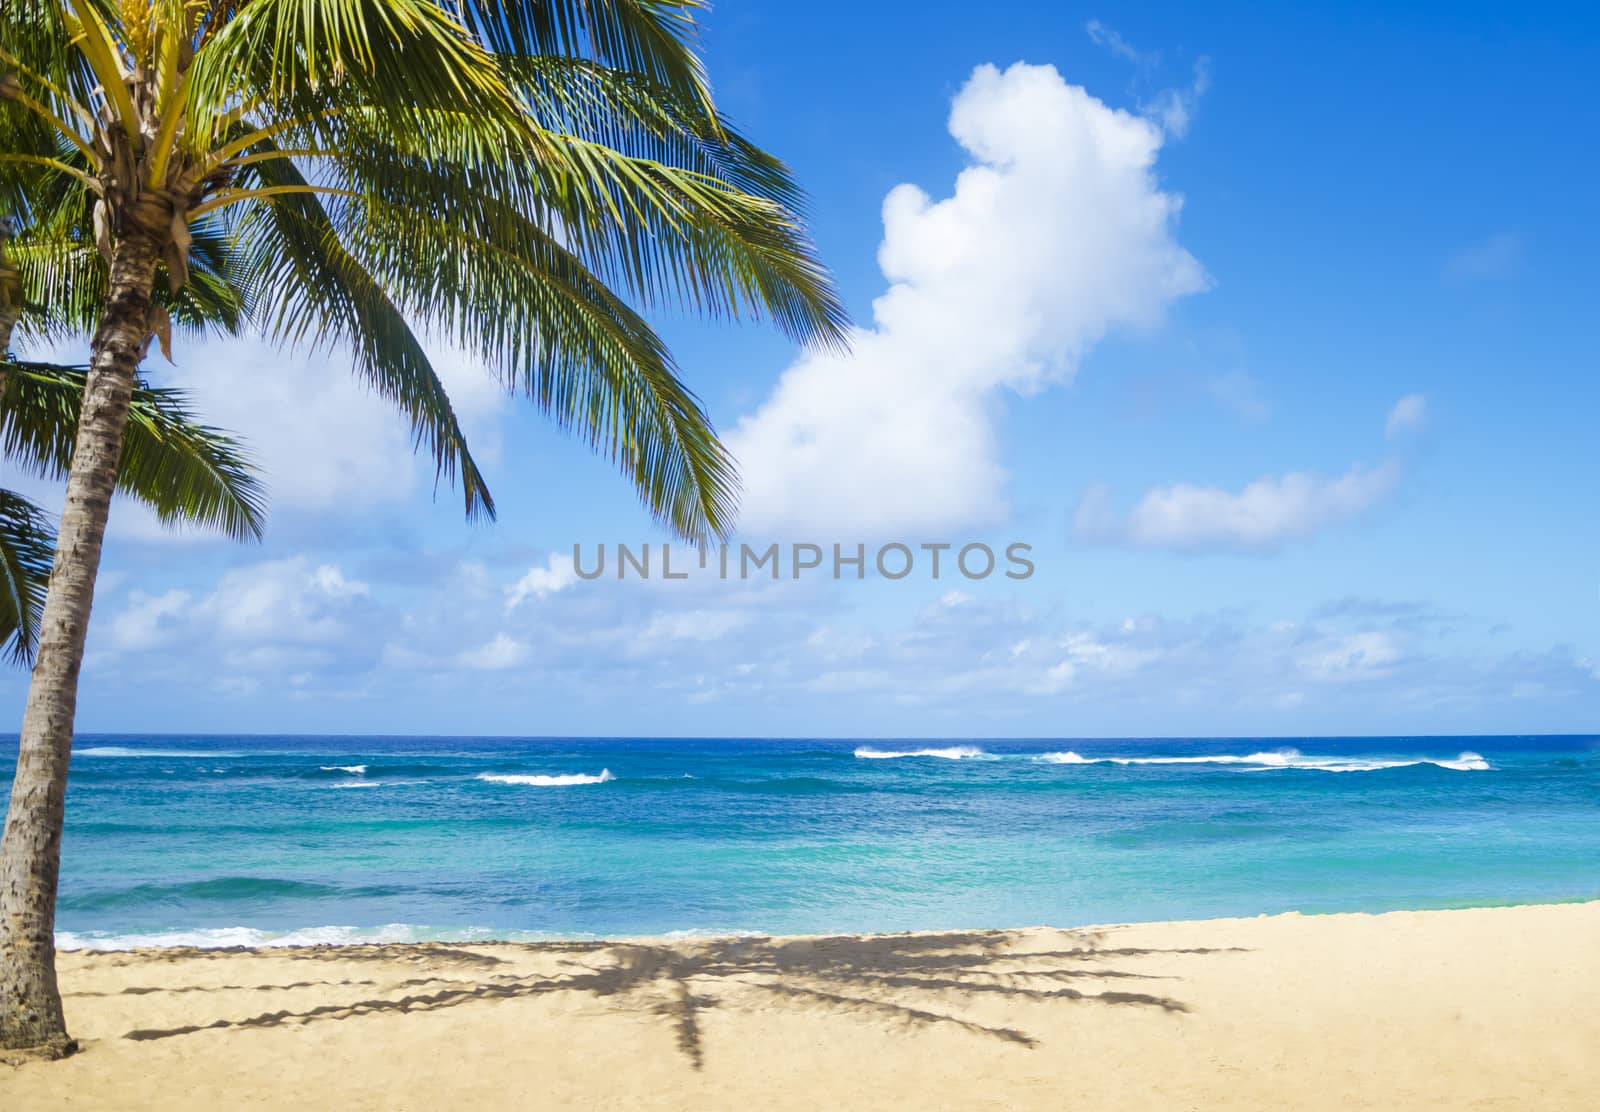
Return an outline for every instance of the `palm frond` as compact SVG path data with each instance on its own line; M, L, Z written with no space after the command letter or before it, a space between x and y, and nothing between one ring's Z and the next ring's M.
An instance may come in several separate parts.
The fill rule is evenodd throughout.
M130 408L117 488L149 505L163 522L214 529L239 540L260 539L265 521L265 494L246 454L232 437L198 423L186 412L181 392L137 385ZM6 365L5 386L0 396L0 452L19 469L51 480L64 477L70 465L86 370L39 362L19 361Z
M12 491L0 489L0 653L15 665L30 664L36 644L54 555L55 533L50 519L39 507Z
M695 14L707 6L700 0L553 0L532 4L521 0L438 0L441 6L459 10L464 24L501 56L545 56L582 59L604 67L637 73L714 114L714 108L704 67L697 50L698 28Z
M91 325L104 294L105 213L132 203L124 183L139 180L178 207L166 261L186 300L167 305L174 322L200 328L254 327L287 344L349 347L357 374L400 409L443 480L460 479L468 517L494 508L445 391L416 336L446 335L621 468L654 515L683 536L704 540L731 530L738 480L706 414L642 312L673 308L716 319L768 319L799 343L846 344L848 317L805 230L804 197L786 166L739 133L714 107L698 49L699 0L345 0L18 0L17 80L0 115L0 145L13 135L27 153L0 174L0 197L14 193L42 234L31 255L29 336Z
M236 235L259 300L253 307L254 320L269 336L292 345L329 346L345 343L354 351L356 373L399 409L411 424L417 445L426 447L435 464L437 477L453 482L459 477L467 517L495 517L494 503L486 481L473 458L449 397L420 342L384 287L343 244L326 210L313 195L291 194L256 209L238 224ZM306 181L290 160L273 160L253 168L264 183L293 186Z
M649 510L677 534L701 543L730 533L737 506L737 479L733 463L718 441L700 403L686 387L667 348L650 326L549 233L507 211L496 234L476 234L417 208L373 203L365 205L356 247L378 273L396 282L407 271L404 287L415 292L409 309L446 330L461 347L477 356L509 386L526 394L562 428L570 431L620 466Z

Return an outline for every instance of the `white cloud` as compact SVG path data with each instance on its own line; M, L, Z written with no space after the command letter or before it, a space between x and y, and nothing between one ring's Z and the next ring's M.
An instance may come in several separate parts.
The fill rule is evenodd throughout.
M229 647L249 647L271 644L303 645L341 641L357 627L351 609L369 597L368 584L347 578L335 565L313 565L303 557L259 563L225 573L212 590L199 597L179 589L155 596L133 591L125 608L112 616L104 629L108 647L114 650L140 650L182 642Z
M1393 461L1371 468L1355 466L1338 479L1306 472L1259 478L1236 493L1215 487L1181 483L1148 491L1124 519L1119 517L1110 503L1109 491L1103 486L1092 488L1081 501L1074 520L1075 535L1084 540L1187 550L1210 549L1272 550L1286 541L1307 538L1319 530L1354 519L1389 495L1398 484L1402 471Z
M1511 651L1490 621L1463 615L1444 623L1426 602L1336 598L1299 616L1238 611L1173 618L1117 611L1091 621L1016 597L941 593L944 585L927 582L903 612L824 606L786 583L718 596L611 582L592 590L564 591L518 611L516 627L505 625L504 598L519 576L472 564L417 580L363 582L330 563L274 561L169 595L128 593L126 605L96 627L90 690L117 693L110 715L174 713L150 694L180 682L197 693L181 707L249 698L254 729L279 730L295 722L289 701L362 700L361 727L394 731L432 729L438 706L472 706L480 732L512 732L532 708L559 715L557 730L668 731L742 730L782 709L797 732L869 734L905 731L989 734L1070 732L1304 732L1309 729L1472 727L1522 695L1581 709L1600 697L1593 653ZM481 590L462 592L461 582L486 578ZM699 713L714 704L733 717Z
M1138 627L1130 622L1112 639L1106 639L1086 630L1070 632L1062 638L1054 649L1043 649L1029 641L1020 642L1011 648L1009 655L1013 661L1026 660L1031 656L1048 658L1059 654L1057 662L1047 666L1043 674L1032 680L1024 680L1022 690L1030 695L1055 695L1064 691L1080 678L1080 674L1108 677L1131 673L1159 657L1160 653L1149 648L1140 647L1128 640L1127 634L1138 632Z
M392 404L375 394L354 375L351 355L343 349L290 352L259 338L180 340L174 349L175 365L154 354L141 368L155 385L179 388L186 396L188 409L204 422L239 438L260 473L274 517L282 513L335 514L345 520L375 507L402 502L419 490L432 491L434 475L431 460L415 451L408 422ZM426 344L433 366L444 384L480 467L492 462L500 452L499 420L512 403L506 392L486 370L465 354L442 344ZM139 541L213 541L220 535L183 526L163 526L147 506L119 497L108 527L113 538ZM62 504L63 484L26 480L23 491L53 511ZM82 343L41 346L31 354L61 362L84 362L88 356ZM441 483L439 498L451 498Z
M1159 60L1158 56L1147 54L1137 49L1116 30L1107 26L1097 19L1090 19L1085 25L1085 30L1093 42L1112 53L1138 65L1151 64Z
M1310 678L1325 682L1345 682L1371 679L1385 675L1402 659L1402 650L1393 635L1380 631L1365 631L1329 639L1301 658L1300 667Z
M343 603L369 594L366 583L347 579L338 568L328 564L311 567L303 557L263 563L228 573L199 608L199 616L213 622L218 636L224 640L249 643L272 639L299 642L332 641L342 636L348 628Z
M1103 484L1092 485L1083 495L1073 517L1073 535L1085 542L1180 550L1273 551L1287 541L1303 540L1324 529L1352 522L1391 495L1405 476L1400 460L1392 457L1373 467L1355 465L1336 479L1307 471L1265 476L1235 492L1215 486L1179 483L1149 489L1125 516L1114 507L1112 491ZM1414 393L1399 400L1386 416L1386 435L1390 438L1421 426L1426 416L1425 396Z
M1172 300L1207 288L1202 266L1172 238L1182 199L1159 189L1153 171L1163 134L1151 121L1107 106L1048 67L1017 64L1006 70L980 66L954 100L949 130L974 160L959 176L952 196L936 202L915 185L900 185L885 198L880 265L891 286L874 303L874 327L856 330L850 355L808 352L787 370L764 405L740 421L728 439L745 475L744 526L752 532L806 531L877 535L897 529L953 527L994 521L1004 514L1006 474L996 454L994 405L1002 388L1024 394L1071 380L1084 355L1110 328L1154 325Z
M1140 103L1141 111L1158 123L1166 134L1174 138L1185 137L1191 126L1201 98L1210 89L1211 75L1209 59L1202 57L1195 62L1191 82L1187 86L1163 88L1147 102Z
M502 632L481 647L461 653L457 659L465 666L476 670L493 671L508 669L526 661L531 653L528 645Z
M1426 422L1426 399L1423 394L1417 393L1402 397L1391 409L1386 421L1385 432L1387 437L1392 439L1404 433L1421 429Z
M347 515L402 501L433 486L432 461L414 450L409 424L393 405L371 391L353 374L351 356L343 350L287 353L260 339L217 339L178 345L175 366L151 359L145 370L158 383L182 388L200 419L240 437L262 473L274 515L285 512ZM498 452L498 418L510 401L490 375L465 355L446 348L429 348L433 365L444 383L480 467ZM134 514L128 523L137 539L154 539L158 531ZM451 498L442 484L439 498Z
M572 559L563 555L551 554L545 567L534 566L506 592L506 611L513 610L529 598L540 600L565 589L577 582Z
M719 640L749 624L754 619L751 614L735 610L691 609L679 611L666 611L656 614L639 633L633 648L638 649L679 642L709 642Z
M1211 78L1209 57L1201 56L1194 64L1190 82L1187 86L1162 88L1138 100L1140 112L1159 126L1169 137L1180 138L1187 134L1200 99L1209 90ZM1147 51L1137 48L1116 30L1095 19L1090 19L1085 26L1085 31L1094 43L1114 55L1132 63L1136 67L1138 76L1134 86L1150 87L1162 65L1161 51Z
M166 640L170 630L179 624L191 601L190 593L183 590L171 590L154 596L141 591L131 592L126 609L114 615L109 623L106 634L112 646L119 649L136 650L154 647Z

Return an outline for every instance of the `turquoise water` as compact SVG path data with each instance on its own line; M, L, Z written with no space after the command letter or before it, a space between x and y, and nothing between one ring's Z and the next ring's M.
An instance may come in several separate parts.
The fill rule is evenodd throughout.
M654 934L682 931L808 932L1017 926L1301 912L1441 907L1600 898L1600 737L894 742L783 740L538 739L80 736L72 765L58 923L63 945ZM14 736L0 753L7 784L16 753Z

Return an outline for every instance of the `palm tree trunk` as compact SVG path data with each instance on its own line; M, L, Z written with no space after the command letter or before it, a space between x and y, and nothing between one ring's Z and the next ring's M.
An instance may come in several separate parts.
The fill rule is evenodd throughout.
M67 1035L54 966L54 924L65 794L79 676L103 538L119 464L135 370L147 336L153 281L163 244L159 236L132 226L113 250L105 311L93 340L90 363L31 685L24 715L16 773L0 851L0 1049L34 1049L54 1057L73 1052L76 1043Z

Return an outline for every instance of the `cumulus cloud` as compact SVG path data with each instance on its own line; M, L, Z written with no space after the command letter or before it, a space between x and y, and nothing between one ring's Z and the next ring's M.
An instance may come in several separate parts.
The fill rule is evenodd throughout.
M971 158L949 197L936 201L915 185L898 185L884 200L880 266L890 286L873 304L873 327L856 330L850 355L808 352L787 370L766 403L739 421L728 439L745 476L744 527L755 533L810 530L875 535L898 529L953 527L992 522L1004 514L1006 477L994 439L995 405L1003 391L1025 394L1071 380L1085 354L1112 328L1153 326L1174 299L1206 289L1208 280L1200 264L1173 239L1182 199L1159 188L1153 169L1164 135L1151 121L1104 105L1050 67L1018 64L1004 71L981 65L953 101L949 129Z

